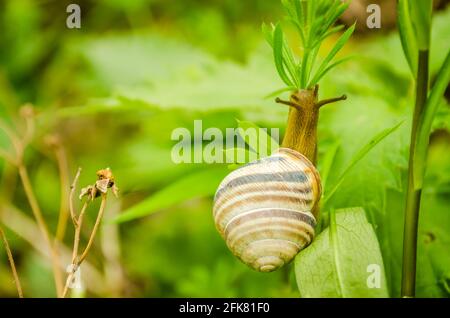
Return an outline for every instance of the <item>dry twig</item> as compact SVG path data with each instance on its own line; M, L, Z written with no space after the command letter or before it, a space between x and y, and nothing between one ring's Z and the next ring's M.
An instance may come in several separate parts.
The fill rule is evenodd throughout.
M66 297L70 285L73 280L76 273L83 262L86 258L91 248L103 217L106 205L107 193L107 188L111 188L115 194L117 190L114 183L114 177L109 169L99 170L97 173L98 179L94 185L91 185L82 189L81 192L80 198L87 197L78 216L75 213L73 205L73 194L77 185L78 180L81 169L79 168L71 188L70 199L70 210L75 229L74 242L72 257L71 270L68 275L66 281L62 294L62 298ZM99 194L101 197L101 202L95 223L85 248L81 254L78 253L82 226L85 213L88 206Z
M0 228L0 235L2 238L8 258L13 276L18 294L19 298L23 298L23 294L21 285L17 271L12 253L8 242L5 234L1 226Z

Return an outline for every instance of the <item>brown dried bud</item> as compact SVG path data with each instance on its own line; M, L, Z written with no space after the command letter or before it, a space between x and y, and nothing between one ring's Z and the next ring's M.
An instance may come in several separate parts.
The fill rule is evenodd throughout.
M97 175L98 179L94 185L90 185L82 189L79 197L81 200L84 196L88 196L89 199L92 200L100 195L101 193L106 194L109 187L117 198L118 189L115 185L114 181L114 177L109 167L105 169L97 170Z

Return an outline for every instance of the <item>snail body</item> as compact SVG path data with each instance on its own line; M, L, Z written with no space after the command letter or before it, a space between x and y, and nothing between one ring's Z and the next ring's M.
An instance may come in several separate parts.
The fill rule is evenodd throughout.
M321 194L320 178L318 172L310 160L298 152L288 148L281 148L269 157L258 160L233 171L222 181L215 195L213 213L216 227L232 252L243 262L258 271L269 272L277 269L292 260L298 252L307 246L313 239L317 216L315 211Z
M230 173L219 186L214 199L213 214L216 227L231 251L243 262L258 271L265 272L273 271L290 262L299 252L310 244L315 234L315 226L318 218L321 193L321 183L319 174L314 164L317 156L317 127L319 116L319 109L324 105L346 99L346 95L318 101L318 84L312 88L299 90L292 93L289 102L277 98L275 102L290 106L286 131L281 148L270 156L245 165Z

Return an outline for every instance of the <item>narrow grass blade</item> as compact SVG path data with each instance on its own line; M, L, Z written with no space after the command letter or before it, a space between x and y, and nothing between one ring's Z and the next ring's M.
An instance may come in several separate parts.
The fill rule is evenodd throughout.
M273 38L273 44L274 58L277 71L281 79L289 86L295 86L286 74L284 66L283 52L284 42L283 32L279 24L277 24L274 31Z
M206 169L191 174L169 185L146 199L124 211L123 213L111 221L114 223L120 223L133 220L139 218L150 215L161 210L183 202L190 199L214 195L216 188L228 172L226 169L220 168L216 168L212 169Z
M265 23L263 23L261 27L262 33L266 40L273 49L273 38L274 26L271 24L270 26Z
M394 126L386 129L382 131L373 138L370 142L360 149L352 159L349 164L344 170L335 186L327 193L325 193L325 196L322 202L323 206L330 199L337 190L342 183L345 177L348 173L360 160L364 158L366 154L370 152L375 146L385 138L398 129L403 122L400 122Z
M318 83L322 78L325 75L331 70L337 66L349 60L354 58L354 56L348 56L338 60L331 64L324 70L322 72L318 77L316 77L308 83L308 87L311 87Z
M352 34L355 28L355 24L354 24L349 28L347 29L337 41L333 48L328 54L324 60L321 64L310 83L317 83L317 79L322 77L324 75L323 73L327 68L327 67L331 61L335 56L342 48L348 40Z
M415 76L417 69L418 52L417 41L414 29L412 23L408 0L399 0L397 8L397 20L401 43L403 48L404 53L412 73Z
M330 146L326 153L323 157L323 160L321 160L321 164L319 168L320 172L321 179L322 189L326 189L326 186L329 174L331 170L333 162L335 158L337 152L341 144L337 141Z

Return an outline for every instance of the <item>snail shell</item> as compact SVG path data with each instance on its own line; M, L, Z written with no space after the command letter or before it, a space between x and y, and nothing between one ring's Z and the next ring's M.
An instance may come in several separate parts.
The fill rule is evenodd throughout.
M230 249L240 260L254 269L263 272L273 271L291 261L299 251L306 247L313 239L316 222L315 207L320 199L321 191L320 178L318 172L312 163L304 156L296 151L286 148L280 148L277 152L268 157L250 163L235 170L225 177L215 194L213 212L216 227Z

